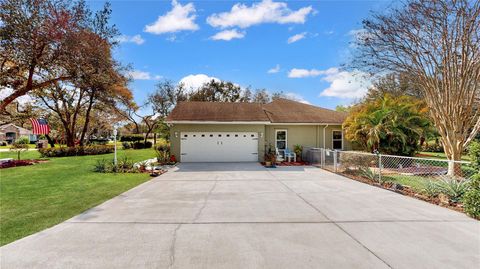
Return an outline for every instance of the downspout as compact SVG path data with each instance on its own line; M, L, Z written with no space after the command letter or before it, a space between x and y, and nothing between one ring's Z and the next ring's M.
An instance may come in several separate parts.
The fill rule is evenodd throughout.
M323 148L326 148L325 144L326 142L326 129L329 125L328 123L323 129Z

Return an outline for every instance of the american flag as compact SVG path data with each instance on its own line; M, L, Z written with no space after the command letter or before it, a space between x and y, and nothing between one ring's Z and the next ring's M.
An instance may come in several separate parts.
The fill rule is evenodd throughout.
M36 119L30 118L31 123L33 127L33 134L49 134L50 130L50 128L47 121L45 119L39 118L41 119Z

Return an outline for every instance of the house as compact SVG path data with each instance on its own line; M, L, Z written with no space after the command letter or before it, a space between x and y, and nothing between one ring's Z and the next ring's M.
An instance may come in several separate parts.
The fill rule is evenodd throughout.
M346 113L331 110L290 100L280 98L266 104L250 103L194 102L179 102L166 119L170 127L171 152L182 162L234 162L263 161L265 152L269 147L273 149L277 148L280 154L287 148L291 150L297 145L344 150L351 147L350 143L343 139L342 124L346 117Z
M5 141L9 144L13 143L16 140L22 136L24 136L28 137L30 142L33 142L37 140L37 137L29 130L22 127L17 126L11 123L0 126L0 141Z

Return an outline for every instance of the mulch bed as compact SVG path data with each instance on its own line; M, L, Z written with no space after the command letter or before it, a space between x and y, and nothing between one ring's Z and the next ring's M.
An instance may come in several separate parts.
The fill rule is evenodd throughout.
M0 165L0 169L11 168L11 167L26 166L32 165L38 163L48 162L48 160L12 160L10 161L1 163Z
M398 193L437 205L451 209L459 212L464 213L463 206L461 203L455 203L451 202L447 203L443 202L437 197L429 197L415 191L410 187L405 185L401 185L397 183L388 182L381 184L370 180L363 177L346 173L338 173L351 179L364 183L380 188L384 189Z

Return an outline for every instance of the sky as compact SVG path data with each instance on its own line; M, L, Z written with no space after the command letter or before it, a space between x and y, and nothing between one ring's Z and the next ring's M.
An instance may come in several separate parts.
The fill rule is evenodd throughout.
M256 2L231 0L225 1L153 1L118 1L112 0L112 23L116 25L122 35L118 37L119 46L115 48L114 57L121 62L132 66L129 75L132 79L130 86L137 102L141 104L159 81L165 79L184 83L187 87L196 88L208 80L215 79L230 81L243 87L264 88L271 92L283 91L288 96L300 101L332 109L339 105L347 105L364 95L370 83L359 70L344 71L340 68L348 61L354 48L351 42L360 31L362 19L367 18L371 11L378 11L388 7L390 1L281 1L265 0ZM89 5L95 10L103 5L103 1L89 1Z

